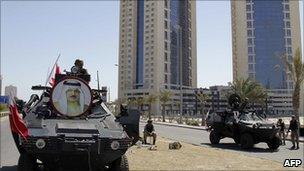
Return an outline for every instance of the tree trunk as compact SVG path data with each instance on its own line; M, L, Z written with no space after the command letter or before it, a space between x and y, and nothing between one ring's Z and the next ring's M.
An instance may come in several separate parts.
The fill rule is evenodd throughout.
M151 118L151 103L149 106L149 110L148 117L150 121Z
M300 121L299 114L298 110L299 110L300 90L300 85L297 81L295 84L295 86L292 99L293 104L294 114L297 120Z
M201 112L202 118L201 126L205 126L206 124L205 120L205 116L204 111L202 106Z
M163 108L162 111L162 122L165 122L165 105L163 105L162 108Z

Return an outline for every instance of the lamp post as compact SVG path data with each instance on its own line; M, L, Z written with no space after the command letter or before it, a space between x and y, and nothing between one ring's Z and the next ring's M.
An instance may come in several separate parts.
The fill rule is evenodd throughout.
M182 88L183 84L182 77L182 55L183 57L182 52L182 30L179 24L177 27L177 46L179 49L178 55L179 59L179 75L180 91L180 121L182 120L183 106L183 95Z

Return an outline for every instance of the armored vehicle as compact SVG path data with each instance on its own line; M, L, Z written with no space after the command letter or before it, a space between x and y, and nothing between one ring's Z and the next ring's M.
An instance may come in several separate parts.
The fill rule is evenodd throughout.
M206 119L208 127L211 132L209 137L211 144L219 144L220 140L226 137L233 138L236 144L240 144L242 148L247 149L252 148L256 144L262 142L266 142L269 148L273 150L277 149L282 141L277 134L279 129L275 125L274 123L267 121L265 116L259 114L253 110L245 109L247 104L246 102L240 104L240 98L237 94L232 94L229 99L229 103L232 108L228 110L224 111L219 111L214 113L208 114Z
M35 171L37 168L51 171L62 170L78 170L83 171L90 170L128 170L128 162L125 153L129 147L137 141L139 137L139 111L123 109L121 115L116 117L111 113L101 97L102 91L97 89L92 89L89 85L90 79L90 75L86 74L79 74L74 66L70 72L55 75L55 83L52 87L44 86L33 86L32 90L39 90L43 91L41 96L34 94L22 109L23 119L27 127L29 136L25 138L15 133L13 135L17 147L20 153L20 157L18 163L18 171Z

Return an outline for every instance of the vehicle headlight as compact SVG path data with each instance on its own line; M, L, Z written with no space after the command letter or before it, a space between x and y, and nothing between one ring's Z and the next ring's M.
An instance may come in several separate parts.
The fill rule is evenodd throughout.
M119 142L117 141L113 141L111 144L112 151L113 150L118 150L120 146Z
M45 147L46 143L43 139L38 139L36 142L36 147L39 149L43 149Z

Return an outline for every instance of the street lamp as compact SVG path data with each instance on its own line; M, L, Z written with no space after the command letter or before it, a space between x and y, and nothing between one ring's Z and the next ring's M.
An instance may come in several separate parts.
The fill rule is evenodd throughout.
M179 59L179 75L180 91L180 121L182 120L183 106L183 99L182 84L183 86L182 77L182 30L180 26L181 25L177 25L177 29L176 27L177 33L177 46L179 49L178 55Z

